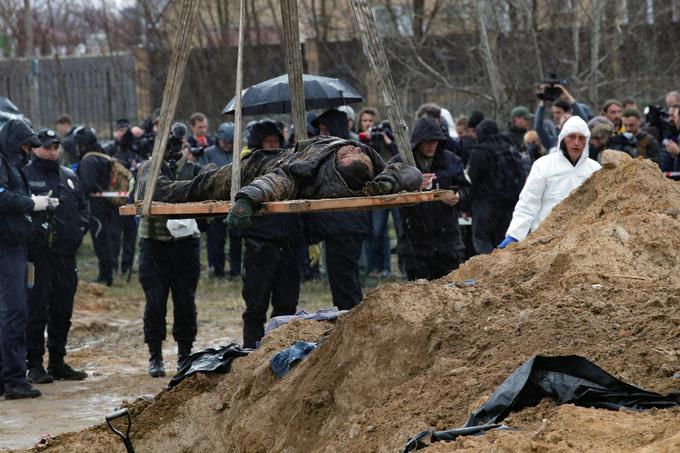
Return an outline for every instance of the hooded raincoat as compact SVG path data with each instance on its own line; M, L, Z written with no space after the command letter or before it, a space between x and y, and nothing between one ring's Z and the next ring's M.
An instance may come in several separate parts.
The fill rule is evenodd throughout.
M514 210L512 220L508 229L506 235L520 241L526 238L530 231L535 231L543 220L549 215L553 208L602 166L588 157L588 145L590 137L590 132L586 123L580 117L574 116L567 120L559 135L557 144L558 152L539 158L534 164ZM561 143L565 137L574 132L583 135L586 139L584 150L576 164L572 164L561 149Z
M23 144L29 142L34 146L39 146L39 141L27 123L20 119L10 119L0 130L0 254L5 247L25 245L31 233L32 220L31 215L34 206L27 178L23 170L26 158L21 150Z

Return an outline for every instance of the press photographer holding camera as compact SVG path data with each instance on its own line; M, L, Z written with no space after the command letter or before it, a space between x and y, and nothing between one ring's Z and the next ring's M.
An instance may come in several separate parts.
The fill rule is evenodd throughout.
M680 172L680 136L677 134L663 140L659 160L659 165L662 171L667 172ZM669 120L671 124L676 130L680 130L680 107L675 107L670 109L669 110ZM677 177L672 179L678 179Z
M546 80L540 85L536 94L539 100L539 104L535 113L533 127L538 133L542 143L546 150L549 150L556 145L561 127L568 118L572 116L579 116L587 123L588 119L586 114L571 94L565 87L566 81L556 79L555 74L550 74L550 78ZM544 119L546 102L553 102L552 112L554 123L554 128L546 125Z

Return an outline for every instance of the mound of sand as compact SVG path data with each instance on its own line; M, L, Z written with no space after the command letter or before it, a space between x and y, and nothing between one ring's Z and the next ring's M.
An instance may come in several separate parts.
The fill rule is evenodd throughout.
M558 207L538 230L523 242L487 256L476 257L444 279L430 283L390 284L368 294L364 303L334 323L294 322L272 333L257 352L234 362L230 375L193 377L152 400L129 404L134 416L133 441L139 451L333 452L338 451L396 451L413 434L426 428L446 429L463 425L470 411L485 401L505 378L532 355L582 354L619 378L663 394L674 390L679 382L670 378L680 367L680 316L677 311L680 301L680 219L680 185L665 179L652 162L636 160L597 173ZM496 448L500 451L588 450L613 451L636 449L643 451L669 451L680 448L680 410L654 410L643 413L613 412L544 403L511 416L508 422L521 431L497 432L430 447L431 451ZM99 451L119 451L122 444L101 425L86 431L59 436L49 451L73 451L78 445ZM325 337L321 346L280 381L269 370L269 360L275 352L297 340L314 340ZM472 278L478 282L469 288L457 282Z

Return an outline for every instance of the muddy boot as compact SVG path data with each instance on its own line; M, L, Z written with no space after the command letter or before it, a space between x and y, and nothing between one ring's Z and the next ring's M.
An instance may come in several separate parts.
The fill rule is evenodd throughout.
M72 367L65 363L63 357L53 359L50 357L48 368L48 372L54 380L61 380L78 381L86 379L87 373L83 371L75 370Z
M151 377L164 377L165 373L162 355L162 343L160 342L148 343L149 353L150 354L149 361L148 372Z
M53 377L45 369L42 364L37 366L32 367L28 370L27 379L29 383L36 384L44 384L53 382Z
M192 349L192 343L180 342L178 344L177 367L179 369L181 368L184 361L188 358L191 353Z
M20 399L41 397L41 392L38 390L33 388L30 384L26 383L18 386L12 387L7 388L4 393L4 398L7 400Z

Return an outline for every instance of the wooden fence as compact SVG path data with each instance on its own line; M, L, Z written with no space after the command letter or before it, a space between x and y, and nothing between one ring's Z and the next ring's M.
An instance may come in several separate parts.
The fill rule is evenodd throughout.
M139 121L136 87L136 79L135 60L132 54L119 54L107 56L70 57L0 60L0 95L10 98L24 114L30 117L36 129L42 127L53 127L57 117L64 113L70 114L75 124L86 124L95 128L100 136L105 138L110 136L113 123L120 118L126 118L134 122Z

